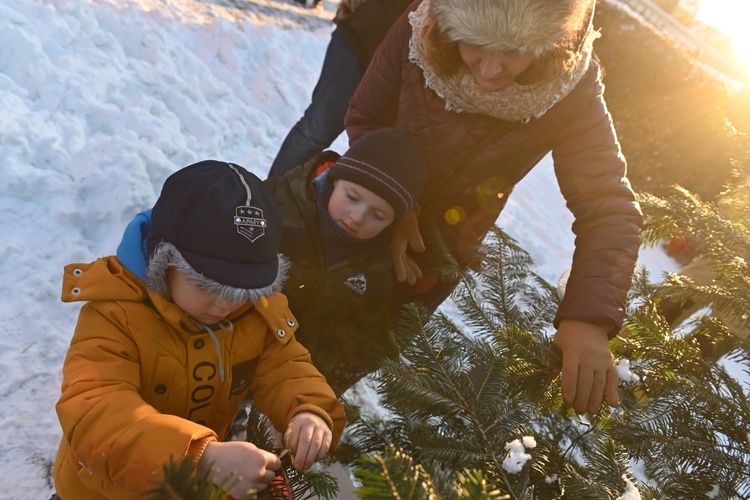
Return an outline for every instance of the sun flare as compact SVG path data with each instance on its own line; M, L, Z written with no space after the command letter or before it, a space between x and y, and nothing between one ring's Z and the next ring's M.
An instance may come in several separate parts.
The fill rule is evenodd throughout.
M697 16L699 20L716 28L725 34L730 38L735 57L750 68L750 32L748 20L750 20L750 3L733 0L703 0Z

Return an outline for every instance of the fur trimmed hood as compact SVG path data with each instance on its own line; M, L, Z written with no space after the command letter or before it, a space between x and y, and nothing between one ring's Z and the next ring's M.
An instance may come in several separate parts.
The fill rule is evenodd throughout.
M436 19L447 35L453 41L463 41L470 44L498 51L508 51L517 50L523 53L531 52L536 57L540 57L552 50L561 46L568 50L577 51L585 34L589 29L591 15L595 0L433 0L430 4L430 16Z
M438 21L444 32L451 41L461 41L499 51L509 51L516 50L533 53L535 57L540 57L553 50L561 47L565 49L577 52L586 33L590 28L590 21L595 0L431 0L429 15Z
M552 8L546 10L533 6L557 3L553 0L423 0L417 9L409 14L409 20L412 27L409 56L410 60L422 69L426 86L435 91L445 102L446 109L457 112L469 112L487 115L502 120L527 122L532 118L539 118L573 89L589 67L594 40L599 37L599 32L593 29L592 23L594 0L559 0L560 4L590 7L588 14L576 18L579 29L562 40L535 38L536 28L546 27L557 23L543 20L542 11L552 14L557 11ZM503 44L508 44L509 50L531 50L535 52L553 50L566 51L571 57L568 68L555 78L532 85L522 85L515 82L497 91L486 91L477 84L468 68L462 67L452 75L442 75L431 62L423 32L427 23L437 22L442 30L450 37L488 47L498 48ZM511 10L519 13L534 12L534 21L540 23L539 27L532 25L516 26L511 21L519 18L507 14ZM498 26L493 28L489 18L504 18L503 23L509 23L512 31L505 35ZM466 5L477 17L468 18L457 6ZM564 29L549 27L546 34L554 32L568 32ZM522 41L517 34L522 32L527 34L525 45L519 45ZM476 28L492 28L492 33ZM469 30L462 34L457 26ZM536 46L529 45L533 39L538 42ZM568 26L573 23L563 16ZM486 35L494 38L481 38ZM507 7L514 6L514 10Z

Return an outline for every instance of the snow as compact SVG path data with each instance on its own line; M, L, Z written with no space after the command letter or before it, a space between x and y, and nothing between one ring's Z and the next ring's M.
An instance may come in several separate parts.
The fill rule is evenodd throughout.
M625 491L622 496L618 497L617 500L640 500L641 498L640 494L635 485L629 480L627 476L623 475L622 478L626 486Z
M527 461L532 458L530 454L526 453L527 448L531 449L537 445L532 436L526 436L521 440L516 439L510 442L506 443L505 448L508 452L501 465L504 470L511 474L516 474L520 472Z
M617 371L619 380L626 382L630 382L637 383L640 381L640 377L632 371L631 366L631 361L628 359L621 359L617 361L616 366Z
M167 175L195 161L211 158L236 162L264 178L284 136L306 107L317 77L332 26L335 2L324 1L324 10L305 10L283 0L23 0L0 0L0 225L0 394L1 470L14 480L5 482L0 499L47 499L52 492L51 469L61 433L55 411L61 380L61 369L79 306L59 302L63 265L72 262L87 262L114 252L125 225L136 213L152 205ZM548 157L517 188L498 223L535 258L540 276L552 283L569 267L573 253L572 216L564 207ZM658 250L642 254L656 275L677 266ZM342 153L347 145L341 136L332 147ZM362 390L364 405L375 394Z

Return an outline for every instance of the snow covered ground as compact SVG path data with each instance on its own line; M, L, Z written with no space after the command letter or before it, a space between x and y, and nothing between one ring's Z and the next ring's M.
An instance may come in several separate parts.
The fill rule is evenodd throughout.
M317 77L331 29L335 2L324 0L324 10L309 11L282 0L22 0L0 0L0 301L0 470L5 478L0 499L47 499L52 492L51 467L61 434L54 408L59 392L62 365L79 306L59 302L62 268L68 262L91 260L114 252L126 222L136 213L152 205L165 178L175 170L199 160L211 158L236 162L264 178L285 134L303 112ZM554 284L570 263L573 249L572 222L557 188L549 159L545 159L518 187L498 223L534 257L540 275ZM643 262L656 274L677 266L658 249L643 254ZM347 143L340 137L332 147L342 153Z

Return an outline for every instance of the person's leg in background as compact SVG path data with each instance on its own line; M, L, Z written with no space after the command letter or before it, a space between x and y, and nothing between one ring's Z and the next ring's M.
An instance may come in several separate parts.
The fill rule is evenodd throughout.
M333 31L325 56L319 79L312 93L312 100L302 117L290 131L282 144L269 172L269 176L281 176L289 170L303 163L313 155L329 147L344 130L344 121L350 99L362 78L365 70L338 27Z

